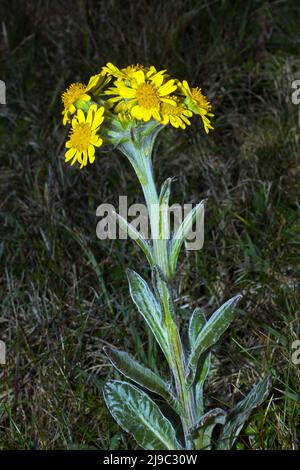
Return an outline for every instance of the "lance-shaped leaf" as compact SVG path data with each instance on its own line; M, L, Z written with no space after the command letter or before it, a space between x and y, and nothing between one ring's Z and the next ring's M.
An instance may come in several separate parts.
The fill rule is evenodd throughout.
M201 221L201 231L203 231L204 223L204 205L205 201L203 200L192 209L184 219L177 231L174 235L170 244L169 257L170 261L170 270L171 274L175 273L178 258L181 247L183 242L187 237L191 230L196 219Z
M205 353L203 353L199 360L196 377L195 378L195 388L194 392L195 398L195 411L196 419L200 419L200 418L204 413L204 385L208 375L210 369L211 363L211 352Z
M169 384L150 369L140 364L126 352L115 350L117 349L105 347L104 351L115 368L125 376L151 391L163 397L170 406L180 415L182 412L181 407L177 399L171 390Z
M151 246L138 230L135 227L119 214L117 212L113 211L114 216L115 216L120 228L126 233L128 233L129 237L135 241L142 250L146 256L150 266L153 266L154 262L152 248Z
M188 333L190 349L192 350L198 336L201 331L206 323L206 319L201 309L197 307L198 308L195 308L193 312L189 322Z
M175 430L170 422L164 416L157 405L142 391L136 387L128 383L119 381L109 381L104 386L104 399L111 413L117 422L125 431L130 433L141 447L148 450L180 450L181 447L176 438Z
M171 187L172 178L167 178L162 185L159 198L159 209L160 213L159 220L159 233L161 239L169 239L170 237L169 211L169 202Z
M237 302L242 297L238 295L228 301L224 304L211 316L199 334L194 344L193 350L191 352L188 360L187 381L190 386L194 380L198 362L201 355L212 346L214 345L229 326L234 316L234 308Z
M218 449L225 450L231 449L235 442L239 434L249 417L251 413L256 407L260 406L267 397L270 391L271 385L271 377L268 376L254 386L250 393L231 410L228 414L225 425L223 428L218 441L219 442Z
M162 311L159 303L148 286L144 279L135 272L131 270L127 270L130 292L132 298L139 311L150 328L167 359L170 363L168 343L166 335L162 327Z
M189 429L189 434L194 441L198 450L210 450L212 447L212 434L215 427L218 424L224 425L226 418L226 412L220 408L216 408L211 410L202 416L193 428Z

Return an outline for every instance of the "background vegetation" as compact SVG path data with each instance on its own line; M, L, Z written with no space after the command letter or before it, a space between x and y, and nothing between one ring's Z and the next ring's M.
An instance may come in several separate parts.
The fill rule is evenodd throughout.
M200 125L183 132L168 128L155 149L155 172L159 182L171 175L176 175L171 202L195 202L208 197L204 249L200 252L182 253L178 283L183 300L177 302L183 328L190 308L200 304L207 314L229 297L242 292L239 315L215 351L212 375L207 387L207 403L225 407L241 398L262 375L272 369L275 384L268 401L252 418L236 447L250 449L299 449L299 367L291 363L291 343L299 337L299 246L300 242L299 199L300 166L298 108L291 103L291 81L300 77L299 38L300 13L296 1L177 0L35 1L1 0L0 78L7 83L7 106L0 105L1 257L1 298L0 336L7 344L7 365L0 368L0 447L7 449L93 448L102 449L136 448L134 441L117 426L104 405L101 393L102 383L114 373L101 349L106 343L129 351L146 364L154 368L160 354L129 299L124 269L129 266L146 276L143 256L130 241L101 241L96 238L96 207L103 202L118 203L118 195L128 194L132 202L142 201L132 169L121 154L102 149L95 164L82 171L65 165L63 156L66 131L61 124L61 93L70 82L84 81L109 60L122 67L131 63L153 64L202 87L215 107L215 132L205 137Z

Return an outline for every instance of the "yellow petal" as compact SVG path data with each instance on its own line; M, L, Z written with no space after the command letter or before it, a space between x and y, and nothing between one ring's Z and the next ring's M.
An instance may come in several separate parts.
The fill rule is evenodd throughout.
M137 70L139 71L135 72L134 77L138 85L139 85L145 82L145 76L143 71L141 70Z
M78 109L77 114L77 116L76 116L78 120L79 123L84 123L85 121L85 116L82 110L80 109Z
M67 162L72 159L72 158L75 154L76 153L76 149L72 148L71 148L66 152L65 157L65 162Z
M162 86L159 90L159 94L160 96L164 96L171 93L176 90L177 86L174 80L170 80Z

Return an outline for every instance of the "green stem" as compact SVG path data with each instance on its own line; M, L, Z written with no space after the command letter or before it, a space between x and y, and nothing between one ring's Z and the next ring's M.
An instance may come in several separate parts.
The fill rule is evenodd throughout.
M166 279L170 279L171 276L169 267L168 248L168 240L162 238L159 229L159 199L154 180L151 156L151 148L148 148L142 144L138 145L132 141L129 149L127 146L126 153L134 168L141 185L147 206L149 216L155 264L159 266ZM177 325L170 310L169 304L162 299L165 317L165 326L167 333L171 359L170 366L174 377L177 395L184 411L184 416L181 417L186 443L186 448L191 450L192 444L188 436L188 429L194 424L194 400L192 388L188 389L186 385L185 376L185 358L182 344Z

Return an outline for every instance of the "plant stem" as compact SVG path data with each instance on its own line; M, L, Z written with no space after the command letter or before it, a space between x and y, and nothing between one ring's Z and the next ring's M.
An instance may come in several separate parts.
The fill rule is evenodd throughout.
M151 152L147 153L142 145L135 148L135 161L131 161L134 167L142 188L147 206L149 216L153 246L155 264L159 266L166 279L170 279L170 275L168 253L168 240L161 238L159 231L159 199L154 181L151 157ZM192 389L186 388L185 373L185 358L182 344L177 325L169 308L168 302L163 301L165 324L170 350L171 361L170 365L174 377L177 395L185 414L181 418L187 449L192 449L192 444L188 435L188 429L194 424L194 399Z

